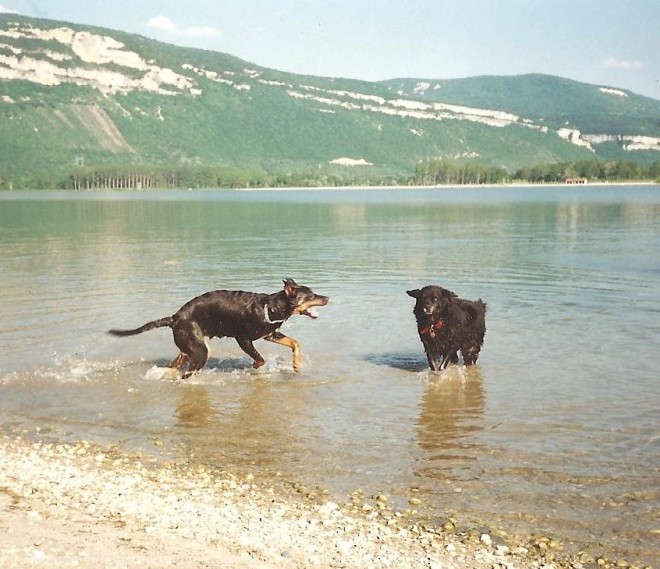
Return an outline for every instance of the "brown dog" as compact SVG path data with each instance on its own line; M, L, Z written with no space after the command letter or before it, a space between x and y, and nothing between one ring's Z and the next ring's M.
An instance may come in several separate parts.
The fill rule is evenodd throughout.
M289 347L293 353L293 368L297 373L301 366L301 351L297 341L282 334L279 329L291 315L300 314L313 318L318 318L316 307L327 305L329 298L315 293L308 287L297 285L293 279L286 279L283 290L272 294L239 291L217 290L200 295L183 305L174 315L149 322L135 329L127 330L112 329L109 333L118 336L130 336L161 327L170 327L173 332L174 341L181 353L171 362L170 367L180 370L187 364L188 368L183 374L184 379L203 367L209 358L206 340L215 337L233 337L244 352L254 359L254 368L261 367L266 362L253 345L254 341L261 338Z

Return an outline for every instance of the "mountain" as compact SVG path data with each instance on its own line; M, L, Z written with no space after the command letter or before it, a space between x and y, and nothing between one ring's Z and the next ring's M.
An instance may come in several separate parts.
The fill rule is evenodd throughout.
M264 172L272 174L353 177L369 181L409 176L420 159L446 158L514 169L525 165L596 158L627 158L648 163L660 157L660 102L618 89L593 86L548 76L488 77L447 81L400 79L380 83L297 75L260 67L226 54L170 45L124 32L0 13L0 187L10 182L15 187L55 184L83 169L120 168L126 171L150 168L224 168L235 173Z
M487 76L448 80L416 79L395 79L381 82L401 96L415 96L427 101L475 107L485 107L510 112L538 124L542 124L553 130L570 127L592 136L598 134L623 137L635 135L660 138L660 101L635 94L627 90L603 86L595 86L557 77L538 74L530 74L510 77Z

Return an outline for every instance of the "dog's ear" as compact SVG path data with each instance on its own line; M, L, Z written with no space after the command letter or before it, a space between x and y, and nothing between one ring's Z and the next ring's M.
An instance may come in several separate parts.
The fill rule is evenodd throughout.
M442 296L447 300L452 300L459 297L452 291L446 289L442 289Z
M291 297L295 296L296 288L297 290L297 285L293 279L289 278L285 279L287 280L283 280L284 286L284 291L287 297Z
M412 297L417 299L420 298L420 297L422 293L420 289L413 289L415 290L410 290L406 291L408 295Z

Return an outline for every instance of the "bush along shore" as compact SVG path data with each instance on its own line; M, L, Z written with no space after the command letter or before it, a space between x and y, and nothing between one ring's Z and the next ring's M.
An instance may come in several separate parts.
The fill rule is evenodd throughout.
M0 567L73 567L98 569L105 567L220 567L234 569L332 567L479 569L626 567L626 562L581 554L563 555L562 544L543 536L515 542L502 530L462 531L451 517L437 528L415 520L414 512L393 510L388 495L365 496L359 489L342 504L329 500L327 495L278 478L258 480L251 474L236 475L201 465L155 461L150 457L121 453L115 447L103 448L84 441L73 444L57 444L28 441L15 436L0 435ZM412 498L409 502L413 508L420 501Z
M607 183L660 182L660 161L642 164L629 160L604 161L588 160L536 165L509 172L505 168L445 159L431 159L416 163L413 173L402 171L394 172L375 167L359 167L360 169L333 166L320 169L276 173L259 170L242 170L223 167L187 167L173 168L160 166L102 165L95 167L81 167L69 172L52 172L48 175L34 174L19 176L0 171L0 189L133 190L225 188L306 188L368 186L378 187L387 186L482 185L569 183L578 180L582 183Z

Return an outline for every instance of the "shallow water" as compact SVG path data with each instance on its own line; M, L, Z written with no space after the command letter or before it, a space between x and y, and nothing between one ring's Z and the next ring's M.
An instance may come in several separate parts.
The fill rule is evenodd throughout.
M125 193L45 192L0 194L0 429L29 437L62 441L84 439L154 452L154 439L168 452L227 468L282 474L310 485L325 484L338 499L361 487L369 494L387 492L403 508L410 496L420 497L424 513L441 520L451 511L468 521L499 525L511 532L538 531L637 563L653 563L659 554L660 458L658 369L660 365L660 192L656 186L553 188ZM127 339L105 335L108 328L131 327L170 314L195 294L218 288L274 292L288 275L332 298L317 320L294 317L283 331L302 342L304 369L299 375L292 372L290 351L278 345L257 342L268 364L258 371L232 340L212 340L209 366L183 383L163 377L161 368L177 354L167 328ZM456 366L437 374L428 372L406 289L439 283L466 298L483 298L488 304L486 341L477 367Z

